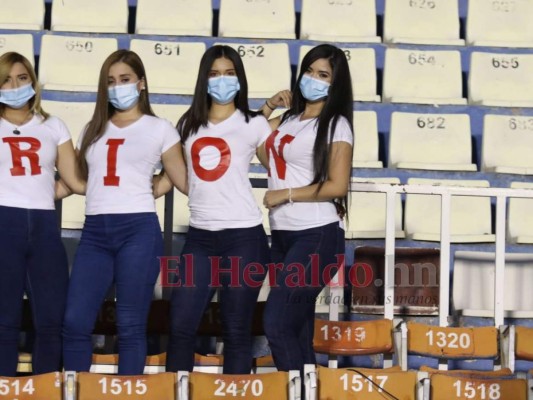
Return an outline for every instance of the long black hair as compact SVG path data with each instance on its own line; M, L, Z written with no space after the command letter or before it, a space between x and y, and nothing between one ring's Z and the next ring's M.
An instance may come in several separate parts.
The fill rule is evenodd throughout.
M331 144L339 118L343 117L347 120L353 135L353 97L351 79L349 68L345 53L340 49L330 44L322 44L311 49L305 56L302 61L299 74L293 92L291 108L284 113L281 123L293 116L301 114L304 110L307 101L303 96L299 87L302 77L317 59L327 59L332 69L332 77L327 98L316 122L317 132L313 152L313 159L314 177L311 184L318 184L317 193L328 177L329 163L329 157L332 147L327 143ZM344 213L347 209L347 195L342 198L336 199L336 205L342 206Z
M208 49L203 55L201 60L194 94L191 106L178 121L177 128L181 136L182 143L186 141L188 137L196 133L201 126L207 126L208 120L208 113L213 101L207 91L209 73L215 60L221 58L226 58L232 62L240 85L240 89L234 99L235 106L245 115L246 123L251 118L261 113L250 111L248 103L248 86L244 66L238 52L229 46L225 45L215 45Z

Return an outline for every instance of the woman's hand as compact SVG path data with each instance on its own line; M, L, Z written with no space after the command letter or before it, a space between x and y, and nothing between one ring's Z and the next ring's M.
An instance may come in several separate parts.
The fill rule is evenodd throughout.
M282 90L274 95L269 99L267 101L267 106L271 106L274 108L282 107L286 108L290 108L292 100L292 92L289 90Z
M279 205L289 202L289 189L280 189L278 190L267 190L264 197L263 202L264 206L268 209L272 209Z

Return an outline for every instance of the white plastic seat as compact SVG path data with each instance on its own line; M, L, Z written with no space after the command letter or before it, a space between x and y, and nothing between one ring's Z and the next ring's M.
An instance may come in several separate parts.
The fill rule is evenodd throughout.
M290 88L291 78L291 67L289 55L289 48L287 43L272 43L250 44L228 43L215 43L227 45L233 48L238 52L242 59L246 73L248 85L248 98L269 98L278 91Z
M375 50L371 48L342 48L346 55L351 73L353 97L354 95L354 101L380 102L381 97L376 93L377 87L376 64L376 59ZM298 70L304 57L314 46L302 45L299 50L299 55Z
M89 1L85 0L53 0L52 4L51 23L51 31L57 31L103 33L128 33L128 0L93 0Z
M99 72L104 61L110 54L118 49L117 39L113 38L87 37L63 36L59 35L43 35L41 45L39 68L39 80L45 90L54 90L96 92L98 83Z
M471 53L471 59L468 88L469 103L478 105L512 107L533 107L533 67L533 54L508 54L477 52Z
M271 232L269 220L269 210L263 205L263 201L265 193L268 190L265 188L261 188L253 187L252 192L257 203L257 204L261 211L263 216L263 222L262 222L266 233L270 236Z
M12 51L21 54L29 60L33 66L35 62L34 58L33 37L31 34L0 34L0 55Z
M392 43L409 43L433 45L464 45L464 40L459 39L459 19L458 0L441 0L423 1L401 0L385 1L384 30L384 41Z
M383 91L383 101L397 103L440 104L446 104L461 105L466 104L466 100L462 96L461 53L456 50L447 51L435 50L415 50L388 48L385 54Z
M531 23L533 16L533 2L528 0L504 1L468 0L468 14L466 26L466 34L467 44L473 46L510 47L533 47L533 26Z
M349 218L345 235L346 239L375 238L384 238L386 229L386 193L362 192L354 192L351 192L348 214ZM395 237L400 238L406 237L402 228L402 209L401 196L397 194L395 204ZM400 184L399 178L352 178L351 182L362 182L377 183Z
M352 167L357 168L382 168L383 164L378 158L379 147L379 143L377 119L377 115L375 111L353 111L353 122L356 141L353 151Z
M0 29L4 29L8 30L12 29L17 30L42 30L44 26L45 4L45 0L2 0L2 10L0 14Z
M468 114L431 114L392 112L389 140L389 167L396 168L438 170L461 171L476 171L476 165L471 163L472 154L471 147L470 119Z
M357 42L376 43L381 41L381 38L376 35L376 6L374 0L362 0L354 1L334 2L326 0L302 0L300 38L307 40L327 41L336 42Z
M137 0L136 13L136 26L135 31L137 34L190 36L211 36L212 28L212 13L211 0Z
M495 236L492 232L491 217L491 208L490 197L464 196L452 196L450 208L450 242L455 243L495 242ZM440 241L441 197L437 195L406 194L404 228L408 238L415 240ZM408 185L430 185L476 187L489 187L489 182L484 180L444 180L417 178L409 178Z
M491 172L520 174L523 175L533 175L533 160L531 157L531 150L533 147L533 117L497 115L485 114L484 121L482 147L482 170Z
M149 91L152 93L173 94L192 95L194 92L200 60L204 53L206 48L205 44L201 42L192 42L160 41L136 39L132 39L130 45L130 49L138 54L141 58L145 67L149 83Z
M71 134L74 147L76 147L80 134L93 115L95 104L91 102L68 102L43 100L42 105L44 110L54 116L56 116L63 120L67 126ZM82 229L85 219L85 196L74 194L62 200L62 211L61 226L65 229Z
M293 1L281 0L256 1L242 0L220 0L219 29L218 37L268 38L295 39L295 10Z
M509 200L507 225L508 235L510 241L522 244L533 244L533 199L523 198L512 198ZM510 186L511 188L522 189L533 189L533 183L529 182L512 182Z
M469 251L456 251L454 258L453 289L453 301L455 310L461 310L463 315L492 317L494 313L494 304L495 254L491 252ZM523 253L505 253L505 272L503 296L505 316L512 318L533 318L533 297L525 294L530 292L533 279L533 254Z

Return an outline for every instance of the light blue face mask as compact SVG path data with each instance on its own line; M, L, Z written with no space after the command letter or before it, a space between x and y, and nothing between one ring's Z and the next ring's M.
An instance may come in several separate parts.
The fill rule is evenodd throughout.
M304 98L310 101L316 101L328 96L329 89L330 85L329 83L318 79L313 78L305 73L300 80L299 87Z
M36 94L31 84L29 84L13 89L0 89L0 102L10 107L16 109L20 109Z
M208 93L216 103L221 104L227 104L231 102L235 98L237 93L240 89L240 85L237 76L227 76L221 75L223 76L208 78Z
M138 101L140 94L137 88L137 82L129 84L117 85L108 88L108 92L109 102L116 108L120 110L126 110L130 108L135 105Z

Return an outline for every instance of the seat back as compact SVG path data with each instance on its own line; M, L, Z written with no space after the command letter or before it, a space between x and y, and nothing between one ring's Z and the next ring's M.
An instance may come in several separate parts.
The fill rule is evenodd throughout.
M469 171L476 171L477 167L472 162L470 119L469 114L428 114L397 112L392 112L389 141L389 167L415 169Z
M128 33L128 0L93 0L89 1L83 0L53 0L52 4L51 25L51 30L56 31L99 33Z
M8 30L12 29L17 30L42 30L44 26L45 4L45 0L2 0L2 11L0 14L0 29L4 29Z
M212 30L212 11L211 0L137 0L136 13L136 25L135 30L137 34L164 35L211 36Z
M33 36L30 34L0 34L0 55L9 52L13 51L21 54L28 59L33 66L35 64L34 53Z
M204 42L164 41L137 39L132 39L130 43L130 49L139 55L143 61L148 79L150 93L191 95L194 93L200 61L206 49Z
M526 360L533 361L533 328L522 326L515 326L516 334L516 348L515 352L517 358Z
M384 41L395 43L439 44L458 45L465 43L458 38L460 33L458 0L436 0L424 2L418 2L410 0L398 0L394 1L386 1L385 6L384 29Z
M376 34L377 23L376 12L376 5L374 0L365 0L338 2L334 2L326 0L302 0L302 6L301 19L300 38L310 40L341 42L379 42L380 38Z
M385 55L383 90L383 102L391 102L429 104L466 104L466 100L462 96L461 56L458 50L412 50L392 48L387 48Z
M533 206L533 199L523 198L510 198L509 203L507 225L508 236L511 241L518 243L530 244L533 243L533 214L531 210ZM510 186L511 188L528 189L533 189L533 183L529 182L512 182Z
M220 0L219 28L218 37L269 38L292 39L296 38L295 31L295 10L293 1L279 0L258 1L238 0Z
M469 103L478 105L512 107L531 107L533 103L533 76L530 72L533 68L533 54L508 54L473 51L471 55L471 59L468 86L468 93Z
M44 374L28 376L10 377L0 377L0 398L23 400L33 400L37 399L56 400L62 400L62 385L63 379L60 372L52 372Z

